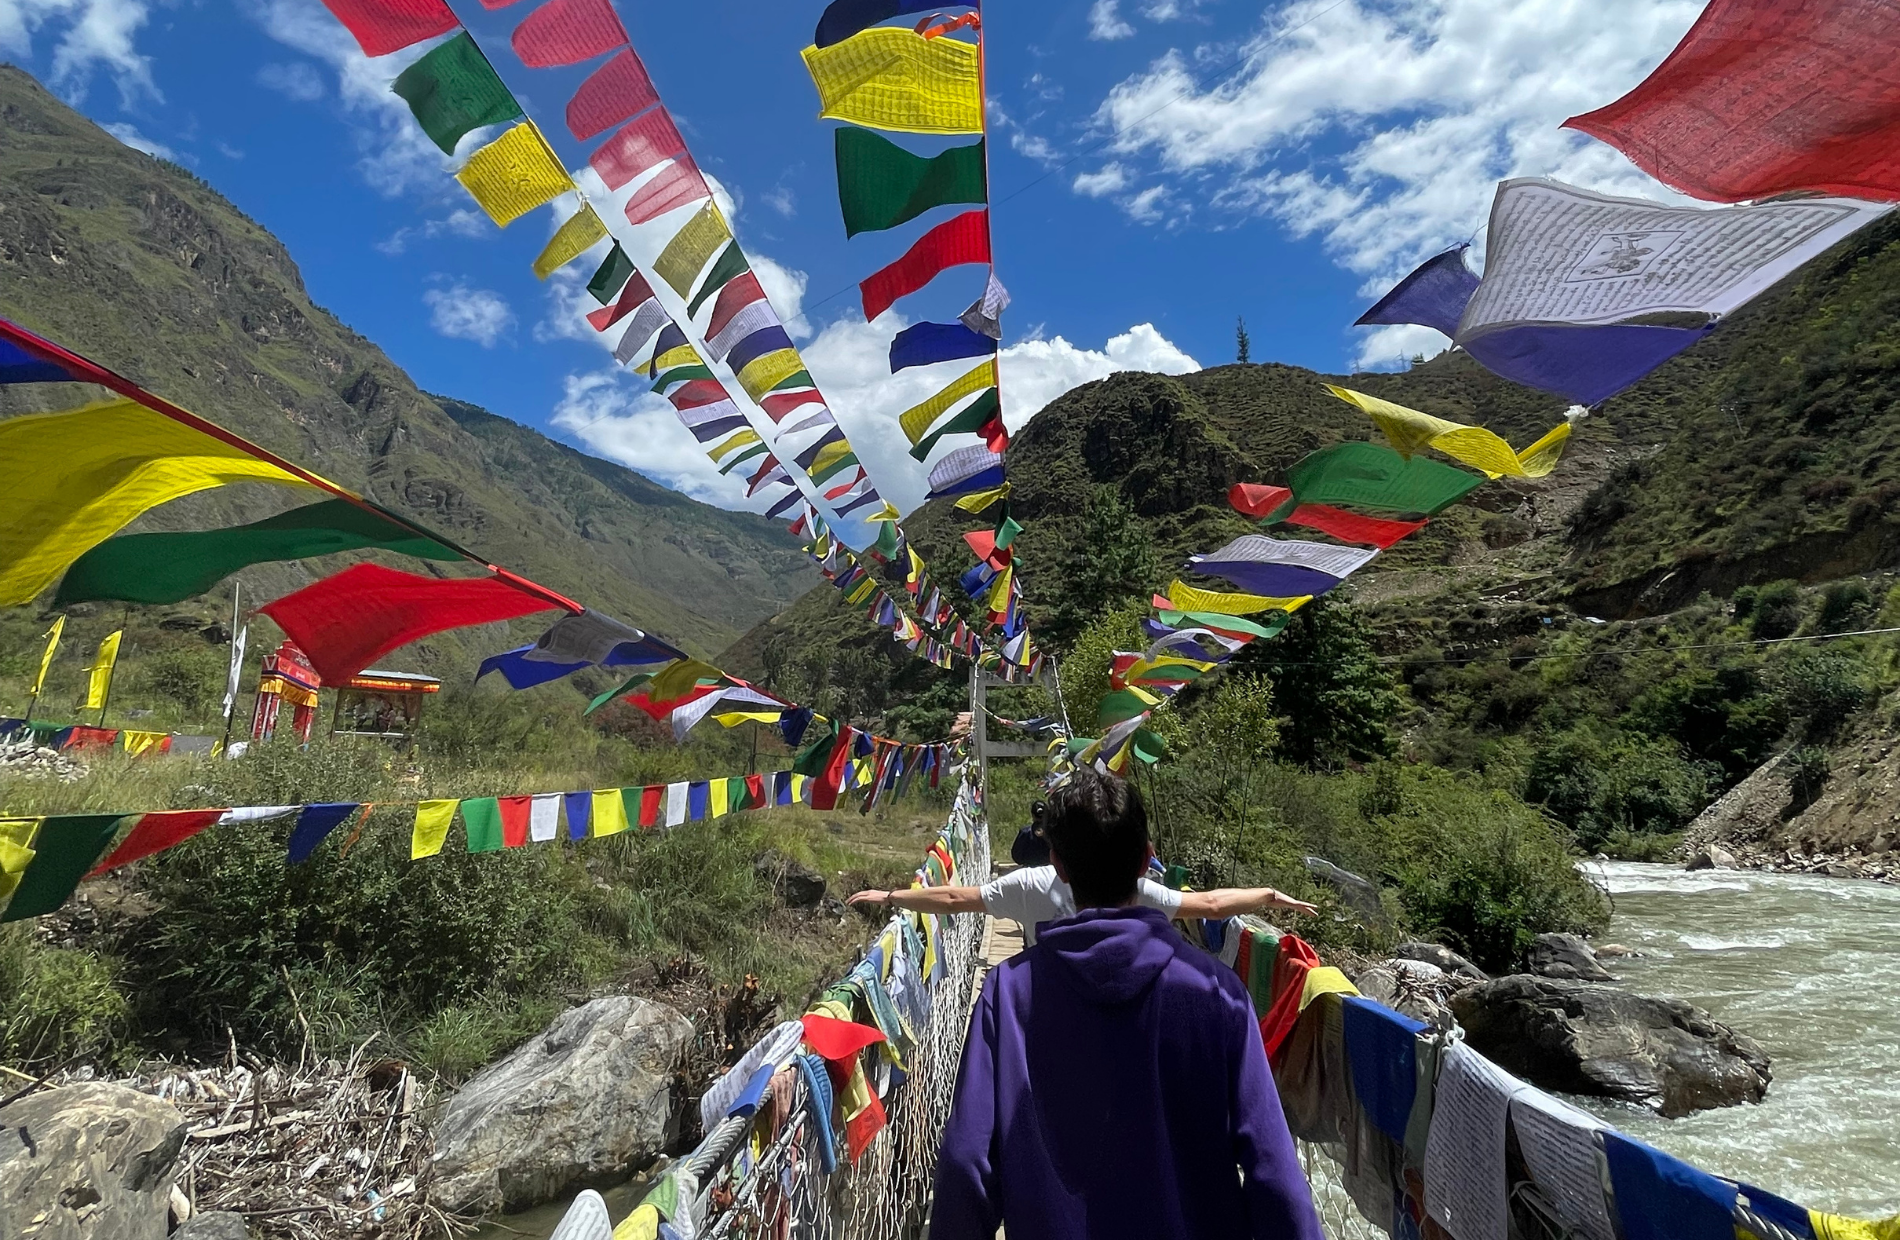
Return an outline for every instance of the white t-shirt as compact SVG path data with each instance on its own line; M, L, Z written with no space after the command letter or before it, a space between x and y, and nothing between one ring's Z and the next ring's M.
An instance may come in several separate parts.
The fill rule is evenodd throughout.
M1060 878L1052 865L1020 868L992 880L981 888L981 897L987 914L1014 920L1022 925L1026 947L1036 943L1037 923L1074 916L1078 910L1070 886ZM1145 877L1139 880L1136 903L1140 906L1157 909L1173 919L1182 902L1181 894Z

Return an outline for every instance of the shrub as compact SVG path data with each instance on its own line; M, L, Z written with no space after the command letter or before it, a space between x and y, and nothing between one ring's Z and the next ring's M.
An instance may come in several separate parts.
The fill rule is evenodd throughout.
M90 950L53 948L33 941L29 927L15 924L0 932L0 1059L19 1067L47 1069L75 1058L124 1057L124 1040L130 1028L130 1008L118 982L118 962Z
M1793 751L1788 758L1792 807L1798 811L1812 804L1819 798L1831 774L1831 760L1826 748L1818 746L1803 746Z
M227 669L225 657L218 652L206 649L173 649L153 654L144 660L142 668L143 683L148 692L178 704L188 717L196 717L213 702L221 700Z
M1776 677L1781 696L1792 716L1803 721L1809 738L1819 739L1829 736L1868 701L1871 691L1864 663L1853 650L1835 646L1812 646L1792 652L1781 664Z
M1837 633L1864 627L1874 617L1875 609L1871 593L1863 581L1849 580L1830 584L1825 588L1816 622L1817 631L1825 633Z
M1792 580L1784 579L1761 586L1755 593L1748 614L1752 636L1761 639L1775 639L1792 635L1800 625L1805 611L1797 583Z

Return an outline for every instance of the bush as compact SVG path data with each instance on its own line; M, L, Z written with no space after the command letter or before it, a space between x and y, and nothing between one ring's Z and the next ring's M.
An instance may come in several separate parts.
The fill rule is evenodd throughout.
M1304 766L1329 766L1390 756L1398 749L1392 725L1403 706L1394 674L1374 656L1366 624L1351 606L1321 597L1298 610L1279 639L1251 644L1233 666L1261 670L1271 678L1277 703L1284 715L1281 725L1281 753Z
M1805 724L1806 734L1812 739L1823 739L1833 734L1848 717L1865 705L1871 694L1867 671L1860 657L1851 649L1835 646L1812 646L1792 652L1779 666L1777 678L1780 694L1790 713Z
M1686 758L1672 740L1620 734L1583 724L1537 745L1527 772L1525 799L1543 805L1553 817L1574 832L1578 846L1588 852L1597 851L1612 832L1655 834L1676 831L1691 819L1710 801L1713 766Z
M145 688L150 693L180 705L187 717L198 717L213 702L221 701L227 670L226 656L208 649L173 649L154 654L143 660L142 675Z
M1752 635L1759 639L1777 639L1792 635L1800 625L1805 610L1797 582L1785 579L1769 583L1756 590L1747 614Z
M22 1068L46 1070L76 1058L120 1058L127 1049L123 1042L130 1027L130 1008L118 982L118 962L89 950L52 948L33 941L29 927L15 924L0 932L0 1060Z
M1830 584L1825 588L1816 622L1816 630L1823 633L1837 633L1865 627L1875 614L1875 608L1871 593L1863 581L1849 580Z
M1826 748L1818 746L1804 746L1793 751L1788 758L1792 807L1798 811L1814 803L1820 796L1831 774L1831 760Z

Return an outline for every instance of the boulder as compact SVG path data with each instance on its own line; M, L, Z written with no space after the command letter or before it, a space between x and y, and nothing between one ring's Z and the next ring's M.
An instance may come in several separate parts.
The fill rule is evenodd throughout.
M447 1209L473 1213L518 1210L547 1201L574 1187L620 1180L661 1152L668 1127L672 1081L694 1027L673 1007L617 994L566 1011L546 1030L469 1081L432 1116L436 1147L432 1197Z
M788 906L794 908L810 908L820 905L826 894L826 882L822 875L795 859L786 857L773 850L767 850L754 863L755 874L762 880L770 884L779 898Z
M1714 869L1732 869L1739 868L1739 863L1733 855L1718 845L1708 844L1695 851L1684 866L1687 871L1696 871Z
M184 1117L168 1103L122 1085L88 1082L33 1093L0 1111L0 1235L38 1240L165 1240L168 1227L170 1194L186 1132Z
M241 1215L231 1212L217 1211L191 1216L172 1233L171 1240L252 1240L251 1233Z
M1435 1028L1447 1029L1452 1026L1449 999L1459 988L1476 983L1460 975L1450 974L1430 963L1407 959L1389 959L1366 968L1351 978L1362 995Z
M1541 976L1560 979L1605 982L1617 980L1598 961L1592 948L1579 936L1563 933L1545 933L1537 936L1527 955L1528 972Z
M1681 1000L1644 997L1604 984L1514 974L1464 991L1451 1004L1472 1048L1545 1090L1613 1097L1651 1108L1670 1118L1713 1107L1761 1101L1771 1080L1770 1059L1757 1043L1713 1019L1707 1012Z
M1448 973L1452 973L1482 981L1487 980L1489 976L1466 959L1442 945L1417 941L1411 941L1399 945L1392 953L1395 958L1414 960L1432 964Z

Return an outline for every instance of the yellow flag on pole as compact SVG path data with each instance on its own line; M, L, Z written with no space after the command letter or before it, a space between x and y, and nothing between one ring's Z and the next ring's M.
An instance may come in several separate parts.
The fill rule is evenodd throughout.
M88 669L90 676L87 697L83 709L103 709L106 703L112 676L124 630L118 630L110 634L100 643L94 662Z
M30 691L31 696L38 697L43 689L45 679L61 639L65 617L62 615L56 619L44 636L47 640L37 674Z

